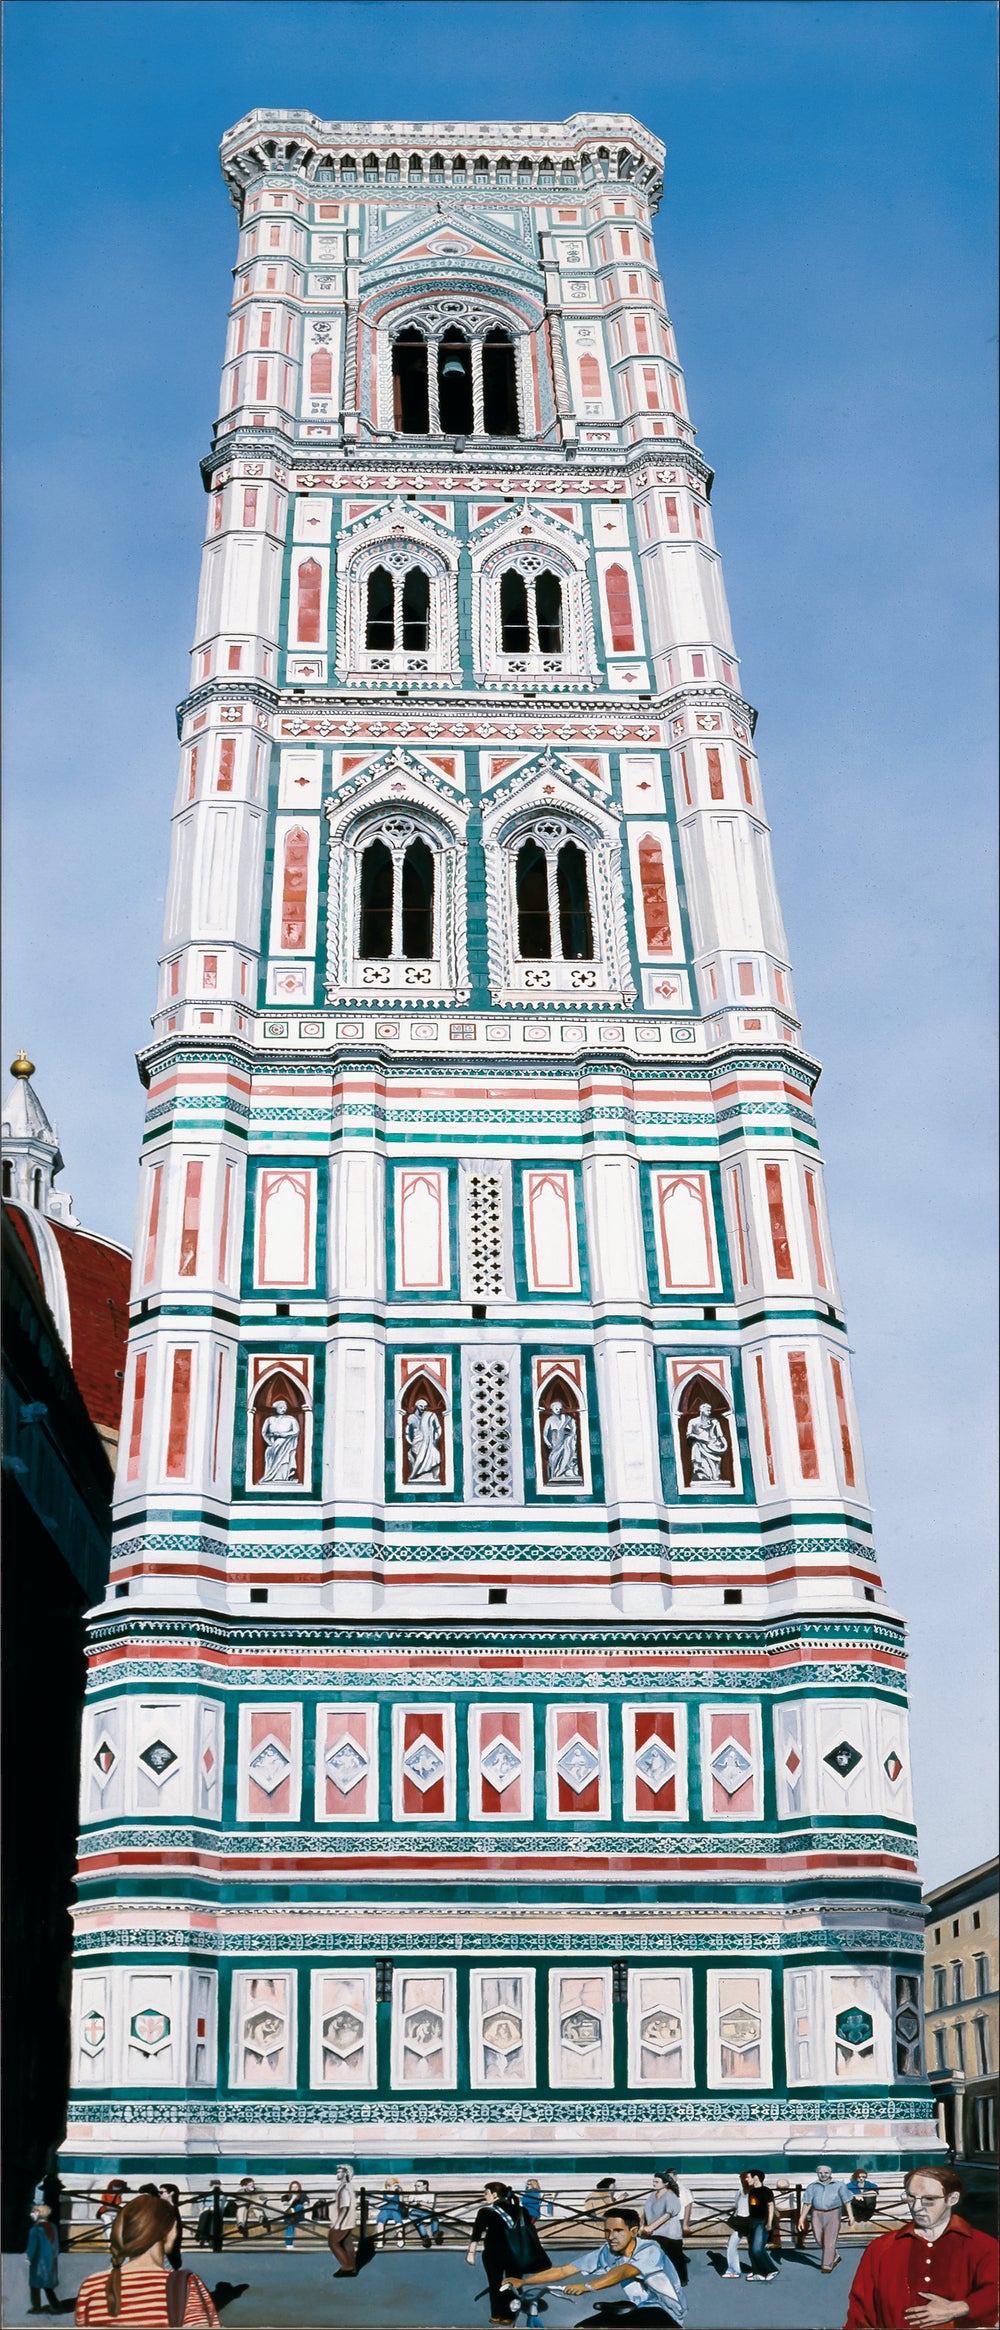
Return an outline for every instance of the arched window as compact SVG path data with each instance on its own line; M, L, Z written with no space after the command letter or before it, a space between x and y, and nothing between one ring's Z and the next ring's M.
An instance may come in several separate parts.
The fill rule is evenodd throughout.
M405 650L426 652L429 644L430 578L422 568L414 567L400 578L379 565L369 574L366 585L365 644L366 650L389 651L400 645Z
M531 838L521 845L516 862L516 891L518 934L518 955L525 960L550 960L552 952L546 853Z
M514 878L517 930L517 954L520 960L578 962L595 960L588 857L562 824L550 820L522 841L516 856Z
M518 182L522 185L530 185L532 178L532 165L529 157L522 157L518 166Z
M633 652L635 644L633 616L628 574L620 565L614 564L607 570L606 581L607 602L612 636L612 648L614 652Z
M480 155L474 161L474 176L477 180L482 179L488 180L490 167L488 156Z
M515 350L510 335L498 326L486 333L482 346L483 411L484 430L487 435L506 436L519 434L519 420L516 387Z
M322 588L322 569L316 560L308 559L299 567L297 578L297 639L302 644L319 644Z
M515 570L508 570L501 575L500 587L501 641L503 653L528 653L530 645L527 586L524 577Z
M318 349L311 355L309 373L309 393L314 396L329 396L332 392L332 353L326 349Z
M396 153L391 153L387 158L385 166L385 174L386 180L398 180L400 176L400 156Z
M567 181L576 183L576 169L574 163L568 159L562 162L560 175L565 187Z
M10 1160L4 1160L2 1167L2 1193L4 1198L10 1198L13 1194L13 1179L12 1164Z
M433 953L434 862L430 848L417 836L406 849L402 863L402 952L409 959L430 959Z
M364 158L363 168L366 181L378 181L379 175L379 166L378 157L374 152L370 152Z
M431 156L429 174L431 182L443 182L445 175L445 164L443 155L438 153Z
M545 156L540 162L538 176L540 185L553 185L555 178L554 165L551 157Z
M561 653L563 647L562 587L557 575L545 569L536 579L534 587L537 633L539 650L544 653Z
M42 1210L43 1175L40 1168L34 1168L31 1178L32 1196L32 1204L35 1210Z
M563 649L562 586L559 577L547 569L529 582L514 568L503 572L500 579L500 623L502 652L516 654L561 654Z
M576 843L569 841L559 851L556 874L561 952L564 960L591 960L593 956L593 942L585 855Z
M394 340L392 350L393 410L395 427L401 434L422 435L428 434L430 423L428 384L428 349L425 339L413 329L402 333Z
M501 157L498 161L496 167L496 179L498 184L510 184L512 177L512 165L510 157Z
M356 182L357 174L356 161L354 156L346 155L341 158L340 167L340 176L343 182Z
M392 575L380 565L369 575L367 583L365 644L367 649L392 649L395 644L394 599L394 583Z
M402 644L405 649L426 651L428 646L430 591L429 576L419 567L409 570L403 579L401 596L402 606Z
M408 176L410 180L420 180L423 176L423 165L421 156L415 153L410 155L408 166Z
M461 333L452 329L445 333L438 344L437 368L440 427L444 434L471 434L473 427L472 352L468 341Z
M358 955L363 959L432 960L434 953L435 929L435 859L433 851L408 820L393 819L386 838L380 835L368 842L361 857Z
M452 162L452 180L465 178L467 174L467 163L463 157L457 155Z
M359 954L362 958L387 957L391 952L393 908L393 860L390 851L381 840L376 839L365 849L361 863L361 892Z

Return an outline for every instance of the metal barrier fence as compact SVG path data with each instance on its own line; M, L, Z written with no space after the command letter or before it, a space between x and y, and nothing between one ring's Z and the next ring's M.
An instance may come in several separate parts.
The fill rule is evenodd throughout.
M179 2192L183 2247L216 2251L249 2245L271 2249L298 2245L327 2246L332 2224L338 2232L332 2190L306 2190L292 2207L289 2194L218 2185ZM355 2183L352 2230L358 2249L467 2247L483 2195L438 2182L428 2191ZM592 2246L600 2237L604 2209L617 2206L639 2207L651 2188L649 2177L639 2186L615 2184L615 2192L586 2195L556 2189L542 2193L535 2221L543 2245L558 2248ZM116 2210L141 2188L125 2185L114 2195L108 2187L62 2188L60 2235L63 2250L106 2250ZM694 2202L686 2240L689 2246L725 2244L733 2227L736 2180L723 2197L716 2191L700 2196L691 2180L686 2180ZM798 2232L804 2185L776 2180L776 2246L804 2246L810 2235ZM866 2238L908 2221L898 2177L881 2189L875 2211L858 2221L857 2236Z

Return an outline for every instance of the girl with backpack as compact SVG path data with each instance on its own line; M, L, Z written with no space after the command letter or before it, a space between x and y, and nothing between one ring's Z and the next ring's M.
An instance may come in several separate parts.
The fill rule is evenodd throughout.
M176 2239L178 2219L171 2203L158 2196L138 2195L118 2212L110 2234L111 2272L92 2274L83 2281L76 2300L75 2323L142 2325L144 2330L169 2330L170 2325L218 2324L219 2317L208 2291L196 2275L185 2269L172 2271L165 2258Z
M489 2181L484 2188L484 2201L475 2218L467 2254L467 2263L475 2264L477 2245L482 2242L483 2261L489 2290L491 2323L511 2323L520 2308L519 2294L506 2286L510 2277L519 2282L523 2276L544 2270L551 2263L540 2242L533 2219L511 2189L501 2181ZM537 2309L532 2303L526 2319L532 2319Z

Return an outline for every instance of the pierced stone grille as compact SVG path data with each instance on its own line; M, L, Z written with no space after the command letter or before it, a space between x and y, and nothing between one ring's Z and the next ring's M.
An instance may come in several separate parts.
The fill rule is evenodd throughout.
M502 1296L505 1291L503 1240L503 1200L501 1179L497 1174L471 1173L467 1176L467 1237L470 1292L475 1297Z
M472 1470L474 1495L488 1498L507 1498L513 1495L513 1469L507 1368L502 1362L474 1361L471 1372Z

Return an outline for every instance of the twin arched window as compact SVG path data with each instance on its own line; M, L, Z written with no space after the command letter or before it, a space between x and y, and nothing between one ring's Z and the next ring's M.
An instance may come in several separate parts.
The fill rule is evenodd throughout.
M402 576L394 575L380 564L369 574L366 591L365 645L367 650L391 650L397 647L425 652L429 644L430 585L428 574L420 567L413 567Z
M564 643L562 589L559 578L547 569L531 581L516 570L502 572L500 579L500 614L501 646L503 653L562 653Z
M559 826L546 825L524 840L517 852L515 874L518 957L523 961L589 961L594 959L593 929L586 853Z
M392 343L393 422L401 435L462 435L513 436L520 434L514 342L500 326L488 330L482 339L471 339L453 326L432 342L414 327L406 327Z
M405 959L428 960L434 956L435 925L435 859L432 850L407 820L396 819L366 845L361 858L358 953L360 959Z

